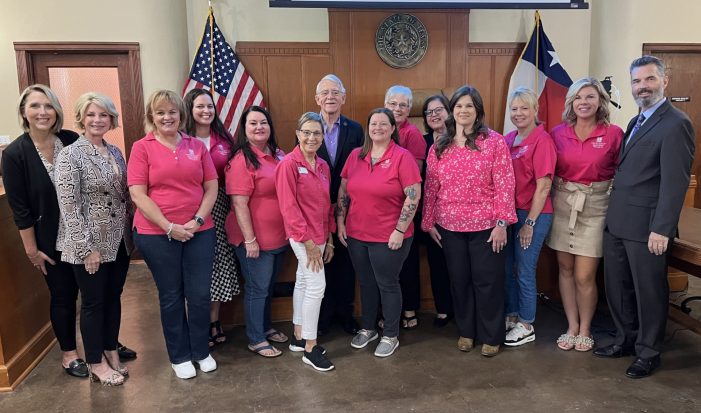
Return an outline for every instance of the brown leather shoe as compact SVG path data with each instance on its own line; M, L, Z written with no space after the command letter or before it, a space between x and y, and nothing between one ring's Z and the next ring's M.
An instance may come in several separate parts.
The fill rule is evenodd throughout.
M471 338L467 338L460 336L457 345L459 350L464 352L468 352L474 348L474 340Z
M486 357L492 357L498 354L500 350L500 345L494 345L483 344L481 350L481 354Z

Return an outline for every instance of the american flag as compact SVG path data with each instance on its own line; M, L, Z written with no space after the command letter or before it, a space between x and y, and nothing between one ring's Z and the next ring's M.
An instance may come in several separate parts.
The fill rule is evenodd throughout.
M193 88L208 88L212 93L217 112L224 125L232 134L236 133L241 113L250 105L266 106L261 92L240 61L216 24L211 7L205 29L188 78L183 89L183 95Z

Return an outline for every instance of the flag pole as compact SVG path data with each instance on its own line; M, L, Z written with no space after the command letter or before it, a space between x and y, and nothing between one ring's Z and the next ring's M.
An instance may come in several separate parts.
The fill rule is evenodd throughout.
M538 88L539 84L538 80L539 76L539 59L540 37L539 39L540 31L540 17L539 12L537 9L535 13L536 37L536 42L535 65L536 68L535 73L535 87ZM538 91L535 92L538 93Z
M210 93L214 96L215 86L215 77L214 62L215 58L214 53L214 23L213 10L211 5L211 1L212 0L208 1L209 5L209 11L208 18L210 29L210 58L211 80Z

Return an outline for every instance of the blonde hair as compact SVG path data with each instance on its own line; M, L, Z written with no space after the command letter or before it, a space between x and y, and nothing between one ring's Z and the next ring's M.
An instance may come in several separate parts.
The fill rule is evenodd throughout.
M84 130L85 128L83 122L87 109L90 104L94 104L105 110L110 115L111 121L110 129L114 129L120 126L118 119L119 115L113 102L109 97L95 92L87 92L79 97L75 105L75 125L79 128Z
M158 106L164 103L170 103L178 109L180 122L178 126L179 131L183 129L185 124L186 114L184 103L180 96L174 92L169 90L157 90L150 95L145 108L144 126L147 131L154 131L156 128L153 119L153 109Z
M29 124L25 116L24 116L26 101L29 95L33 92L39 92L43 94L47 97L56 113L56 120L50 131L52 133L58 133L63 127L64 114L58 98L52 90L48 86L41 84L35 84L29 86L22 92L18 101L18 116L19 122L25 132L29 132L30 129Z
M538 97L531 89L524 87L518 87L513 90L509 97L509 106L511 106L514 100L518 99L524 103L529 107L534 110L537 114L539 108Z
M599 96L599 106L595 115L597 123L602 123L608 125L610 122L610 108L609 110L610 97L599 80L592 77L586 77L576 81L569 87L565 101L565 108L561 119L572 126L576 123L577 117L576 113L574 112L573 105L576 96L584 87L593 87L597 92Z

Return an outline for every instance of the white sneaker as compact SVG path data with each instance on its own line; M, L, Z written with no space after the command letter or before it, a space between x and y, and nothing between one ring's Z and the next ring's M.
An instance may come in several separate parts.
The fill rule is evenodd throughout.
M526 327L522 322L518 322L514 328L507 333L504 343L505 345L514 347L522 345L535 340L535 334L534 327L530 325L530 329Z
M201 371L206 373L211 372L217 369L217 364L216 362L211 355L208 355L208 357L202 360L198 361L197 362Z
M196 371L194 366L191 361L187 361L182 363L176 364L170 364L175 372L176 376L181 379L188 379L192 378L196 376Z

